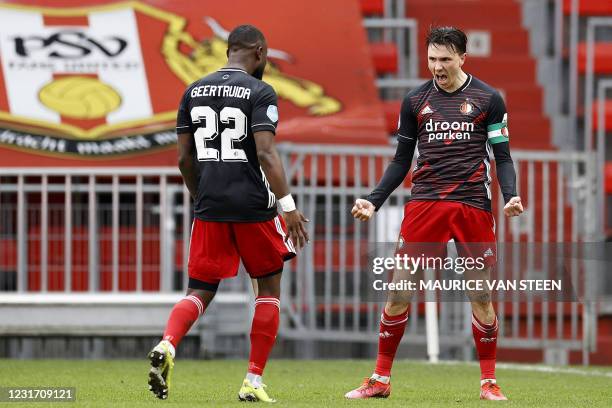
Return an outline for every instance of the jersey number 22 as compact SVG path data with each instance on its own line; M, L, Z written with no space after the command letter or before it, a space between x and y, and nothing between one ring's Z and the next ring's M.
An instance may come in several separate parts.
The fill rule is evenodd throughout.
M240 161L244 162L248 161L245 151L241 149L237 149L233 147L233 143L242 141L247 135L247 117L239 108L229 107L224 107L219 114L219 118L222 123L229 124L231 118L235 123L234 128L225 128L221 134L221 160L227 162ZM219 150L210 147L206 147L206 142L212 142L219 134L218 130L219 126L217 113L210 106L198 106L193 108L190 113L193 124L199 124L204 118L204 126L197 129L194 134L195 143L198 161L219 161Z

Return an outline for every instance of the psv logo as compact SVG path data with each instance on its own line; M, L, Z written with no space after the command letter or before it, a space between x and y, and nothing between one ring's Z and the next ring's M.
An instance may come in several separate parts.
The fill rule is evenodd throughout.
M0 89L5 89L8 104L0 107L0 121L3 127L62 137L58 146L66 147L71 140L92 141L101 139L112 140L122 137L170 128L175 120L177 98L164 98L157 82L176 81L177 74L170 69L163 52L151 53L146 52L154 43L178 34L182 18L140 3L134 2L82 8L36 8L4 3L0 5L0 60L4 68L0 79ZM142 148L152 147L156 141L140 139L138 144ZM155 28L144 27L143 21L159 21ZM135 144L122 146L129 150ZM164 143L173 143L169 138Z
M124 51L128 43L126 39L115 36L100 38L96 39L78 31L64 30L56 31L47 37L34 35L23 37L15 37L14 42L15 48L15 52L18 56L27 58L32 57L38 54L46 55L47 58L68 59L82 58L96 51L100 52L104 55L110 58L116 57Z
M209 29L208 38L195 39L187 29L187 20L182 16L135 1L74 8L59 8L26 6L0 2L0 128L9 129L0 138L1 143L50 152L96 155L127 153L176 143L174 128L178 102L186 86L225 65L228 31L212 17L205 19ZM274 87L279 97L307 110L309 115L320 116L334 114L342 109L340 101L327 94L321 85L285 74L271 61L263 79ZM273 49L271 44L269 56L292 63L291 54ZM270 109L267 116L273 117L278 114Z

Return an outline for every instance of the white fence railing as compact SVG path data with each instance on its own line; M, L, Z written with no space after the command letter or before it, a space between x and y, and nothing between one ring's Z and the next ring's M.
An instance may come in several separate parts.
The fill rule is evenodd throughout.
M48 292L80 293L126 295L184 291L187 279L185 275L192 210L189 196L176 169L0 168L0 290L30 296ZM284 316L281 332L284 337L305 341L320 340L375 342L381 304L370 300L361 289L364 285L362 255L377 243L395 241L404 203L409 196L409 188L399 188L371 223L359 223L349 215L353 199L366 195L376 184L394 152L392 147L300 145L283 144L278 146L299 206L309 219L311 243L287 269L283 279ZM595 207L597 180L593 156L583 153L513 151L520 191L527 210L521 217L507 221L502 214L501 198L496 192L494 206L499 241L509 242L578 243L596 240L601 218ZM543 349L549 347L587 351L593 349L596 321L592 304L551 300L540 304L511 297L496 299L496 306L502 325L501 344L508 347ZM469 312L464 303L442 302L439 316L441 345L462 347L470 354ZM551 261L546 253L535 249L525 252L515 251L508 255L519 268L499 267L499 277L530 276L544 262ZM423 344L425 339L423 320L415 302L405 341ZM223 284L223 290L247 294L251 287L245 278ZM576 263L569 272L578 280L582 265Z

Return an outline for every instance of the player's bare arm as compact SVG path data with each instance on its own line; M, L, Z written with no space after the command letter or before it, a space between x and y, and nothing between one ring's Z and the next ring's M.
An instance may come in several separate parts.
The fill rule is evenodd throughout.
M178 165L184 181L191 195L192 199L195 199L198 188L198 170L194 163L195 149L193 135L190 133L178 133Z
M416 144L416 139L400 136L398 139L398 144L394 158L389 164L380 182L370 195L365 199L360 198L356 200L351 212L354 218L364 221L368 221L389 196L404 180L409 171Z
M262 131L254 133L254 138L256 143L257 155L259 162L270 185L272 191L279 200L290 195L289 190L281 160L274 144L274 134L269 131ZM288 236L297 247L301 248L310 240L304 224L308 221L300 211L294 208L293 210L283 212L283 217L287 225L288 232Z

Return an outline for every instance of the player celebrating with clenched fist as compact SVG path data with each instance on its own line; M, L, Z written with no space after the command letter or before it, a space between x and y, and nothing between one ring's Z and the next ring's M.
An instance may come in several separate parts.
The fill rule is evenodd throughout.
M418 147L417 162L412 174L411 200L406 204L397 251L426 243L427 256L442 254L449 240L454 238L460 257L482 258L484 268L465 271L466 279L489 279L492 264L496 262L495 224L491 211L491 177L489 155L492 151L496 164L497 176L505 202L504 212L509 218L523 213L522 203L516 192L516 177L509 149L509 137L505 104L497 90L462 70L466 56L467 37L463 32L453 27L432 28L427 38L428 66L433 78L407 94L403 100L397 134L398 144L394 158L387 168L379 184L367 198L357 200L352 210L353 217L365 221L369 220L396 188L402 183L410 168L414 151ZM354 399L389 396L391 389L390 379L392 363L408 320L409 295L397 297L391 292L381 317L378 354L374 372L360 387L347 393L345 398ZM495 367L498 323L488 290L468 293L472 308L472 328L481 370L480 399L506 400L496 382ZM396 270L394 281L399 277Z

